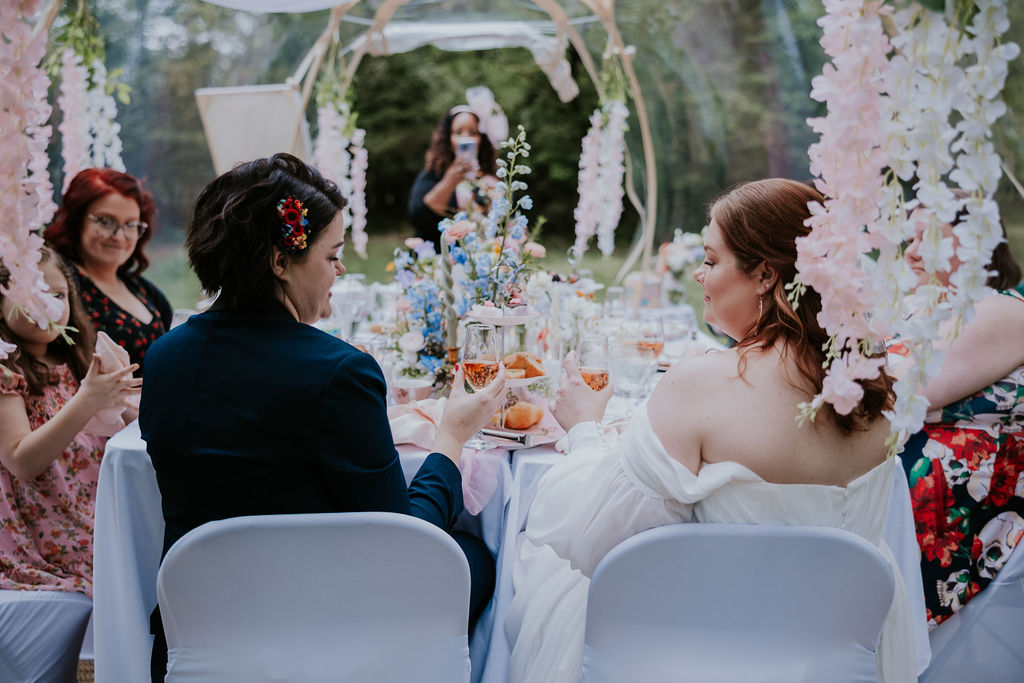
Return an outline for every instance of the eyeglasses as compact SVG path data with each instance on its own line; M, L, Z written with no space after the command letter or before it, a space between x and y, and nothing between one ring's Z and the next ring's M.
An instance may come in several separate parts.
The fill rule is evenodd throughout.
M121 223L109 217L89 214L87 216L106 236L111 237L115 236L119 230L123 230L127 237L139 238L144 234L148 227L148 223L141 221L130 221L125 223Z

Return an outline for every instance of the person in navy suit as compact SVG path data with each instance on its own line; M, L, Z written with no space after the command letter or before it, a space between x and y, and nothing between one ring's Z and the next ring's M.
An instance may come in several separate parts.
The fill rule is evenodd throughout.
M330 287L344 270L339 257L343 242L342 197L337 187L294 156L279 154L240 165L210 183L199 195L187 230L186 249L192 267L206 291L221 291L213 307L165 334L149 348L139 422L157 475L165 523L164 553L186 532L209 521L242 515L359 511L385 511L410 514L450 531L463 507L459 459L464 443L496 413L504 394L504 373L484 391L468 395L459 369L433 449L407 488L386 415L385 380L374 358L309 324L330 314ZM494 581L494 560L480 539L456 531L453 536L466 553L472 575L471 624L489 601ZM162 681L166 670L166 647L158 614L154 613L153 679Z

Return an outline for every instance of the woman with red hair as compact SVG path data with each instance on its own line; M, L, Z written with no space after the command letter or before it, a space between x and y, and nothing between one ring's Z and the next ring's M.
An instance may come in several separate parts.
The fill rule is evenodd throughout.
M107 168L93 168L81 171L70 182L54 219L43 234L53 248L73 264L83 304L95 328L104 332L128 352L132 362L141 365L149 345L170 328L172 307L157 287L140 275L150 263L143 249L152 236L156 212L152 196L134 176Z

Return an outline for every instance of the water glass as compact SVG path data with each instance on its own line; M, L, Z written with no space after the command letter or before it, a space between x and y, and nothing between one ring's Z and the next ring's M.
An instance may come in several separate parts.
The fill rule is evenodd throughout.
M625 292L624 288L620 286L610 286L605 290L604 311L604 316L612 320L621 321L626 317L627 311Z
M640 345L640 339L632 335L622 335L611 345L610 358L611 380L615 388L615 395L624 398L627 405L626 412L615 417L630 417L637 406L649 389L650 382L656 370L656 358L652 347Z
M688 349L696 340L698 331L696 314L693 308L687 305L665 310L662 320L666 344L663 355L671 362L675 362L685 356Z

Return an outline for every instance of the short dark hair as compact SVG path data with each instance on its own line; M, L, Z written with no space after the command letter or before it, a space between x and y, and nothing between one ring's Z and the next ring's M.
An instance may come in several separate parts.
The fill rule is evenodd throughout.
M188 225L185 245L190 264L207 292L221 291L219 299L232 309L255 311L264 310L274 298L277 281L270 267L274 245L287 254L290 259L301 261L346 203L338 187L312 167L290 154L281 153L240 164L207 185L198 196ZM282 222L277 213L277 203L290 196L299 200L307 211L307 248L299 254L289 253L283 242Z
M134 250L126 262L118 268L118 275L138 275L148 267L149 261L145 253L145 246L152 237L156 229L157 211L152 194L144 187L143 181L129 174L108 168L88 168L77 173L69 183L53 220L44 233L44 237L50 245L62 255L75 263L81 264L81 237L88 207L95 201L112 194L119 194L136 202L139 208L141 221L148 224L148 228L138 239Z

